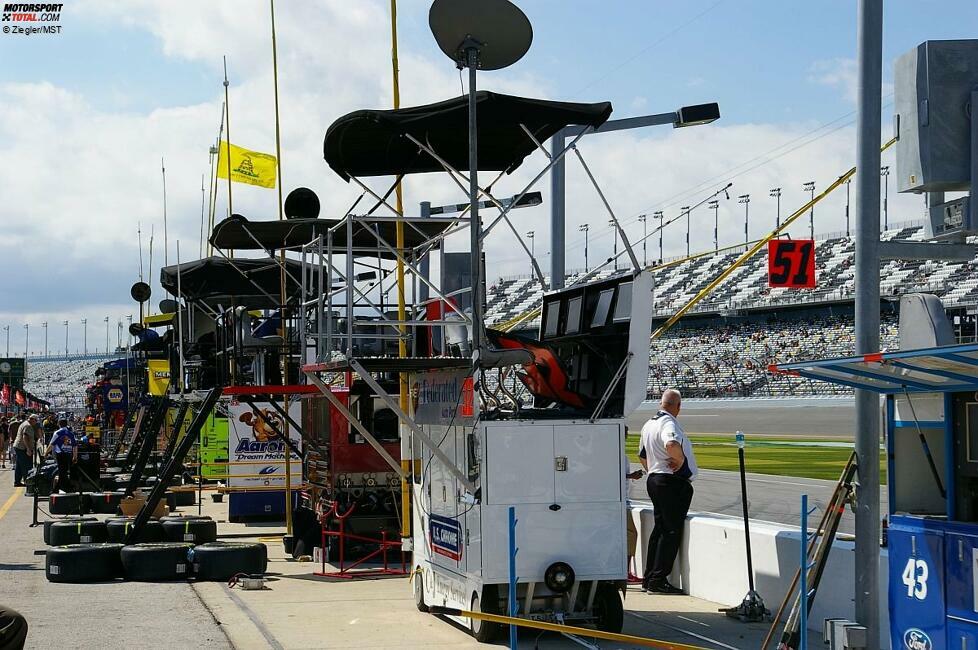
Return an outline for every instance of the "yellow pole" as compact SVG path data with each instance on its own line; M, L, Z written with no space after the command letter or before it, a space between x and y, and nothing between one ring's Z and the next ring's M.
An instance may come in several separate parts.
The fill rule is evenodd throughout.
M660 337L720 284L735 270L759 251L772 239L778 236L792 223L825 197L852 177L857 172L856 167L852 167L829 186L820 194L812 199L797 210L790 216L777 228L755 243L746 252L705 287L652 334L651 339L654 340ZM881 151L885 151L897 141L895 137L881 147Z
M280 133L280 122L277 65L277 47L275 25L274 0L270 0L271 28L273 64L274 103L275 109L275 123L278 205L279 221L284 221L282 188L283 184L282 175ZM287 300L285 262L286 257L284 247L280 252L280 333L285 343L285 353L282 358L282 386L288 385L289 377L289 356L286 332ZM285 471L285 506L287 534L292 535L293 530L291 488L291 448L286 444L285 453L286 458ZM291 432L288 420L283 421L283 433L288 440ZM289 409L289 396L283 397L283 404L286 414ZM300 332L300 356L304 347L304 333Z
M397 17L396 0L391 0L392 77L393 85L393 108L398 109L400 105L397 34ZM411 527L409 483L406 478L401 478L401 531L402 537L410 537ZM396 272L398 307L398 319L402 322L406 320L405 288L405 278L404 265L399 256L396 263ZM408 414L410 406L408 373L402 371L399 375L399 404L402 411ZM407 456L410 446L404 444L403 438L406 434L405 427L401 424L401 467L406 477L410 471L411 462ZM396 223L396 247L399 254L403 255L405 243L404 221L398 219ZM400 181L396 184L396 209L399 217L403 215L403 204L402 185ZM407 343L402 337L398 342L399 357L403 358L407 356ZM403 337L406 333L406 326L402 324L399 328L399 334Z

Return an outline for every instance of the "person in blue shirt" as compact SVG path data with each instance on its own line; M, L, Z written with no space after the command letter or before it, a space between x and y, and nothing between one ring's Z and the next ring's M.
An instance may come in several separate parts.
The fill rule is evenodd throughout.
M72 465L77 462L78 450L74 432L70 428L66 419L60 419L58 423L60 428L53 433L45 453L50 455L53 451L58 467L58 490L63 493L72 485L70 476Z

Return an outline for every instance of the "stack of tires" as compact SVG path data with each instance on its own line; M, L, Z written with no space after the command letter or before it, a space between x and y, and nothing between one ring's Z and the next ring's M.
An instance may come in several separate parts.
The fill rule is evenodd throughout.
M134 518L116 517L101 521L93 517L76 516L45 522L45 542L51 545L46 554L46 576L49 581L77 583L110 581L122 578L129 580L150 582L180 580L193 577L202 581L225 581L237 574L263 574L267 568L267 547L262 543L216 542L216 522L206 516L164 517L158 521L151 520L144 524L135 543L125 545Z

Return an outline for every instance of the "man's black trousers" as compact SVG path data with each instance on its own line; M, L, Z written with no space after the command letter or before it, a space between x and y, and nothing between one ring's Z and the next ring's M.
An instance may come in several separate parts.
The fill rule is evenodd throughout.
M56 458L58 469L58 489L65 492L72 492L71 471L73 457L72 453L57 453Z
M671 572L681 544L686 517L693 494L693 488L689 481L671 474L650 474L647 478L647 489L654 508L654 528L649 538L643 584L648 585L664 582Z

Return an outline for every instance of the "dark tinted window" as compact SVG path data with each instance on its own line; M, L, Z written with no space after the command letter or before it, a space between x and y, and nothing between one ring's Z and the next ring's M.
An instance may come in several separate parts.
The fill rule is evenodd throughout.
M568 307L565 330L565 334L574 334L580 332L581 309L583 297L577 297L572 299L568 303Z
M614 293L614 288L601 291L595 310L594 315L591 321L591 327L601 327L606 324L608 316Z
M546 303L545 318L544 337L552 337L557 335L559 319L559 301L554 301Z
M622 283L619 287L617 300L614 313L614 322L629 320L631 311L632 282Z

